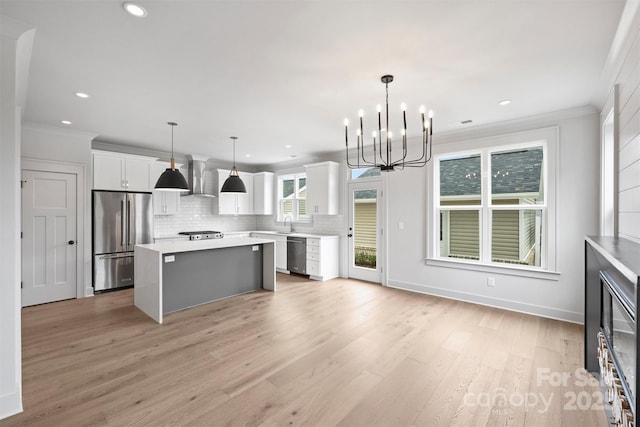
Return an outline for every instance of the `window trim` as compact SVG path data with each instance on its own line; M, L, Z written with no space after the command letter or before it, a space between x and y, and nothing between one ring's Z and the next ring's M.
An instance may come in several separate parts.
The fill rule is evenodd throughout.
M557 245L557 188L559 181L558 165L559 153L559 128L554 126L500 135L490 137L472 139L434 146L433 160L427 164L427 174L430 185L427 185L427 255L425 261L427 265L432 265L522 276L536 277L552 280L558 280ZM543 255L540 267L439 257L437 248L440 244L439 215L439 198L440 180L438 167L440 158L483 153L482 164L482 172L490 171L490 155L493 152L534 146L541 145L545 147L546 167L543 174L546 194L544 199L547 219L543 222L542 250ZM482 215L485 211L489 213L494 209L503 209L514 205L496 205L486 204L486 200L491 200L491 195L482 192L483 203L477 207L480 212L481 230L481 244L490 247L486 233L490 233L490 215ZM518 206L518 208L538 209L542 205ZM486 252L486 247L481 247L481 255Z
M302 199L297 198L299 189L297 187L299 178L306 178L306 172L294 172L284 173L277 175L276 184L276 207L277 211L276 222L283 223L285 219L281 210L281 202L284 198L281 198L283 181L289 179L293 179L295 183L293 202L293 208L294 216L292 219L292 223L311 223L312 219L309 213L306 218L298 218L298 200L306 200L306 197Z
M611 236L617 236L618 232L618 200L616 196L618 192L616 174L618 167L618 134L617 130L618 122L618 114L615 106L618 102L618 85L614 85L613 89L606 106L601 114L600 133L600 229L600 235Z

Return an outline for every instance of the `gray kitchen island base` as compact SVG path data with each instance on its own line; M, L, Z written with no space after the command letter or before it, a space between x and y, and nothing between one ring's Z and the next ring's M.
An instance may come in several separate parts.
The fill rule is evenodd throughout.
M173 261L163 263L163 310L164 314L224 298L262 289L262 245L254 245L172 254L165 254L165 258L173 255Z
M275 291L275 241L252 238L235 238L225 242L221 239L214 241L182 242L167 242L135 246L135 278L134 297L135 305L157 322L162 323L164 314L245 293L262 289Z

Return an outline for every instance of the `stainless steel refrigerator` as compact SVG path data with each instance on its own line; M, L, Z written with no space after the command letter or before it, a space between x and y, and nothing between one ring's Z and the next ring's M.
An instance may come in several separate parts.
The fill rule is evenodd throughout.
M92 199L93 225L92 241L93 253L93 284L95 292L134 285L134 244L153 243L153 209L151 193L124 192L94 190Z

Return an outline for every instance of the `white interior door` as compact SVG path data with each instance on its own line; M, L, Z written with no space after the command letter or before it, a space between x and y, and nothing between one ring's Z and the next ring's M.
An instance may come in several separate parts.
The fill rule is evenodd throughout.
M22 305L26 306L72 298L76 298L76 260L77 256L76 243L76 174L23 170L22 179Z
M382 248L382 222L381 218L382 208L381 195L381 181L369 181L367 182L353 182L349 184L350 215L349 248L349 277L362 280L379 283L381 282Z

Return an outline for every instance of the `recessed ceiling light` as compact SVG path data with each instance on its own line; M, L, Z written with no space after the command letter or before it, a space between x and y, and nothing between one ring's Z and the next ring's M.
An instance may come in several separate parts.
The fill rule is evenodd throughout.
M251 154L246 154L245 156L246 158L250 158L251 156Z
M511 100L509 99L504 99L506 100L502 100L498 102L498 105L503 106L505 106L511 103Z
M75 95L80 98L87 99L85 98L89 98L89 95L87 93L81 92L76 92Z
M65 125L71 125L72 123L71 121L65 120L61 120L61 123Z
M290 145L285 145L285 148L292 148L292 146Z
M125 11L126 11L133 16L138 17L144 17L148 14L145 8L135 3L130 2L126 2L122 4Z

